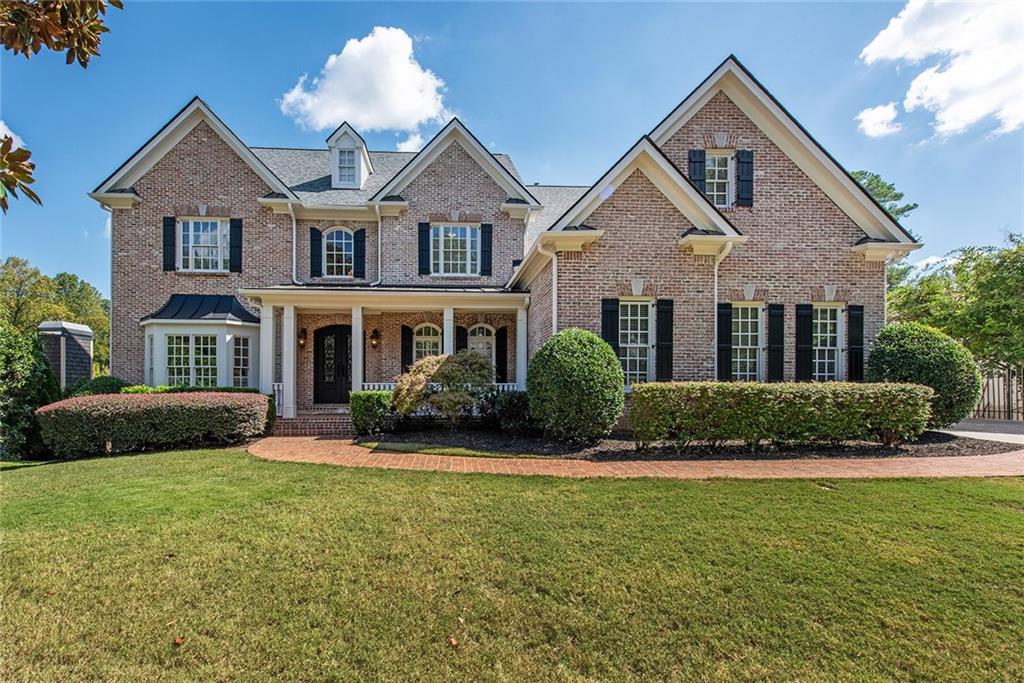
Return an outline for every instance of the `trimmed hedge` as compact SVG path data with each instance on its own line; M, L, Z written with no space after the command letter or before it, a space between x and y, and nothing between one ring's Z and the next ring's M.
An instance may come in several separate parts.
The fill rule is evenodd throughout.
M930 388L914 384L804 383L675 382L638 384L633 386L630 420L638 448L642 449L656 442L672 441L681 449L696 441L716 445L726 441L743 441L754 451L764 440L779 443L836 443L857 440L893 445L916 438L926 429L930 415L929 404L933 394Z
M112 375L102 375L87 380L83 379L78 382L67 392L67 396L71 397L110 394L116 394L121 393L123 389L129 385L128 382Z
M392 406L392 392L385 390L366 390L350 392L350 408L354 427L357 434L361 436L370 435L377 435L394 430L397 415Z
M495 401L495 410L500 428L504 432L521 435L526 435L536 430L529 413L529 402L528 393L521 391L509 391L498 394Z
M547 436L577 442L593 441L610 433L622 413L624 404L624 376L618 357L610 345L591 332L576 328L570 328L553 335L535 353L528 366L527 385L530 413Z
M42 407L36 411L45 443L60 457L73 458L137 451L235 443L261 435L266 427L269 404L267 397L259 394L240 394L203 392L183 394L127 395L99 395L71 398Z
M912 382L931 387L935 393L932 402L932 415L929 426L935 428L945 427L969 417L980 399L982 379L973 356L966 347L942 331L916 322L887 324L877 336L867 364L867 378L872 381Z
M187 385L162 385L154 387L146 385L131 385L122 387L120 393L125 394L149 394L215 392L222 393L259 393L259 389L254 387L236 387L232 386L216 387L206 387Z

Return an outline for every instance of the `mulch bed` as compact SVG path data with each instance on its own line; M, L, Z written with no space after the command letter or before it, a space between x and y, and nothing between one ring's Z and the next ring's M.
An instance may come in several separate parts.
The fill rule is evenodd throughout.
M731 443L715 448L698 445L682 450L668 446L637 452L628 433L617 433L591 446L574 446L537 436L516 436L489 430L467 430L453 431L442 428L425 431L407 431L384 435L375 441L414 443L465 448L482 451L517 453L599 461L634 460L738 460L761 459L917 457L989 455L1022 449L1022 445L961 437L939 432L925 432L916 442L897 447L886 448L874 443L850 442L838 446L818 445L787 446L778 448L763 446L753 453L740 443Z

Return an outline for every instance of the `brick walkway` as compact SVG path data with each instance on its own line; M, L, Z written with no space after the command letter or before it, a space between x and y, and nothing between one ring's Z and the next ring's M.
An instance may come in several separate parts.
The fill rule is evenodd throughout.
M1024 476L1024 449L995 455L951 457L911 458L748 460L656 461L594 462L580 460L444 456L373 451L354 444L350 440L321 437L269 437L252 444L248 450L252 455L270 460L407 470L577 477L652 477L682 479L727 478L839 478Z

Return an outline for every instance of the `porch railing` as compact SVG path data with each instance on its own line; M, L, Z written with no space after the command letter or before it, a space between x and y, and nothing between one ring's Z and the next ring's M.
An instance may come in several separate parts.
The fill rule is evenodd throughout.
M396 385L394 382L363 382L362 387L363 390L393 390ZM500 393L514 391L518 390L518 385L513 382L511 383L494 383L495 389Z

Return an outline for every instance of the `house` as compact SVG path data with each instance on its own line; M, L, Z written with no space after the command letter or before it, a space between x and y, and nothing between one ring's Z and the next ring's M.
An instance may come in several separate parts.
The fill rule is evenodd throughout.
M618 351L628 382L671 379L798 380L861 380L866 351L884 321L886 264L921 246L887 214L736 59L730 56L589 187L526 184L509 157L491 152L456 118L417 153L373 151L350 125L342 124L320 149L249 147L201 99L194 99L89 195L112 212L112 373L136 383L254 386L277 393L284 418L338 411L354 388L382 388L418 357L471 347L491 357L499 388L524 387L528 358L556 330L578 326L599 333Z

